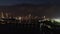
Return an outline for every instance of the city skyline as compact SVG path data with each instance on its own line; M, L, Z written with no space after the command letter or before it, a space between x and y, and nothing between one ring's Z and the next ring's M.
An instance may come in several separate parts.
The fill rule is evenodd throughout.
M9 1L8 0L4 0L2 1L2 0L0 0L1 3L0 3L0 12L7 12L7 13L12 13L13 16L15 14L15 17L16 15L26 15L28 14L31 13L32 15L34 15L34 16L44 16L45 15L45 16L49 16L49 17L60 17L59 15L60 15L60 13L59 13L60 10L59 9L60 9L60 7L59 7L59 0L9 0ZM3 6L1 4L3 4ZM5 3L5 4L4 4ZM9 4L10 4L10 5ZM9 5L9 6L8 5ZM11 6L12 5L12 6Z

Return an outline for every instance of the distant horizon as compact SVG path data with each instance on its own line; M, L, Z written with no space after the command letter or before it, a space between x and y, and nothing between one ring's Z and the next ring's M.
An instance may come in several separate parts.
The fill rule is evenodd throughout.
M9 6L20 5L56 5L54 4L47 3L45 4L38 4L26 3L20 3L22 4L18 4L6 5L0 5L1 6Z

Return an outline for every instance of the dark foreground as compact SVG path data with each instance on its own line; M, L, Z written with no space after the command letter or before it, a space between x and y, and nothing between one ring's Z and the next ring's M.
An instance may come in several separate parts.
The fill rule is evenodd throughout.
M24 24L21 23L19 24L0 24L0 32L7 33L18 33L22 34L20 33L24 34L28 33L26 34L33 34L31 33L36 34L60 34L60 26L55 25L53 24L49 24L53 27L50 29L44 26L43 25L41 29L40 27L40 23L34 23L36 24L29 23L31 24L26 24L22 23ZM44 21L44 23L45 23L45 22Z
M0 32L4 32L11 33L17 33L15 32L22 33L40 33L39 26L36 24L0 24Z

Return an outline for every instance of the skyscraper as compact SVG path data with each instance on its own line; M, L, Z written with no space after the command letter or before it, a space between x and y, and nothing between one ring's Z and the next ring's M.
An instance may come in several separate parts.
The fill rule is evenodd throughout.
M8 13L6 13L6 17L8 17Z
M4 18L4 15L2 11L1 14L1 18Z

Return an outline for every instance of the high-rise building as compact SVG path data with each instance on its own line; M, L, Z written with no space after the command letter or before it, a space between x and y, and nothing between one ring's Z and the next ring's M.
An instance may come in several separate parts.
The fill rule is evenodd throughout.
M8 17L8 13L6 13L6 17Z
M4 15L2 11L1 13L1 17L4 18Z

